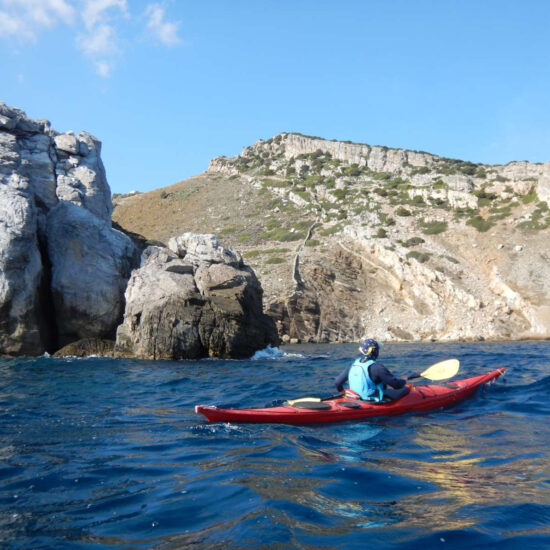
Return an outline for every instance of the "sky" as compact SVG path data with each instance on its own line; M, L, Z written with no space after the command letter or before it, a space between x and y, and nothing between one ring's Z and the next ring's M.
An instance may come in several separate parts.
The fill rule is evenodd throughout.
M327 138L424 151L448 157L491 164L503 164L513 160L550 161L550 1L539 0L0 0L0 102L23 109L31 118L47 118L58 132L85 130L103 141L102 154L112 192L146 191L169 185L207 170L209 160L219 155L234 156L251 143L284 132L295 132Z

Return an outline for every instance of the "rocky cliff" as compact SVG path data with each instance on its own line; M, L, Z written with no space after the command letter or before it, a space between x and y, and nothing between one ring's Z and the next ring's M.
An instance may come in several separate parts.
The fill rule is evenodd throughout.
M505 165L486 165L440 157L428 153L334 141L288 133L246 147L239 156L214 158L207 173L161 190L116 199L113 217L121 226L162 242L184 231L209 231L223 237L230 244L237 244L262 281L267 311L278 324L280 336L287 340L331 342L356 340L367 334L386 340L547 338L550 334L550 246L549 233L550 163L511 162Z
M45 353L85 355L91 353L131 355L146 358L186 358L207 356L246 357L269 344L276 345L279 339L273 321L262 312L262 289L253 271L244 264L240 255L220 245L213 236L185 235L173 240L172 248L147 248L141 266L138 248L147 245L139 235L129 234L138 246L123 232L113 229L111 196L100 155L101 143L86 132L61 134L52 130L48 121L28 119L23 111L0 104L0 355L35 355Z
M111 228L111 197L100 155L101 143L85 131L76 136L71 133L61 134L52 130L48 121L28 119L23 111L0 104L0 354L33 355L54 351L63 345L75 340L92 336L113 337L122 317L126 283L138 259L137 250L125 235Z

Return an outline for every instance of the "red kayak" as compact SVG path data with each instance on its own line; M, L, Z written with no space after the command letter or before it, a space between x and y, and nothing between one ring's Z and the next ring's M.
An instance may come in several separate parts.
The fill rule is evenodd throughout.
M208 405L197 405L194 412L203 414L210 422L261 423L273 423L296 424L333 422L407 413L413 411L425 411L439 408L453 404L471 395L477 388L495 380L504 373L505 369L501 368L489 373L438 385L426 385L413 387L410 393L398 400L387 403L377 403L344 397L340 397L323 401L303 401L298 403L266 408L246 409L226 409Z

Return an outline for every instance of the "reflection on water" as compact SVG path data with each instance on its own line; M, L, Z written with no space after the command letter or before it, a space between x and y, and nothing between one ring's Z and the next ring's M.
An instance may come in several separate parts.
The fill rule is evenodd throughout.
M259 548L419 548L480 548L496 546L550 548L550 479L548 407L550 343L507 344L386 345L384 351L388 365L405 363L415 370L448 357L462 356L464 375L477 374L503 364L509 356L520 357L522 371L468 401L444 411L330 425L294 426L207 424L192 411L197 402L259 407L275 399L302 395L317 387L330 394L333 378L355 352L355 346L297 347L286 355L251 361L218 361L159 363L104 359L0 361L0 547L5 548Z

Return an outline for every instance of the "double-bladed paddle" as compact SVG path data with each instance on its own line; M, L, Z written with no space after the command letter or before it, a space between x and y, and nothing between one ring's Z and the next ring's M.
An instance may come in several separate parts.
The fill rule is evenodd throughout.
M432 365L419 374L407 377L407 380L422 377L434 381L442 380L450 378L454 376L458 373L460 366L458 359L448 359ZM323 397L304 397L286 401L290 405L306 401L313 402L319 402L334 399L342 396L339 394L333 396Z

